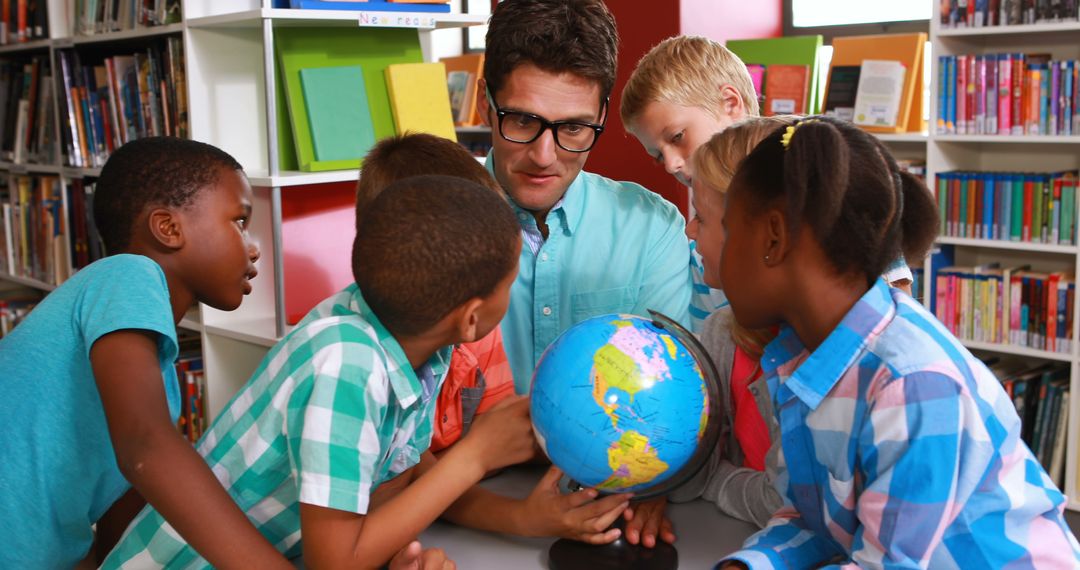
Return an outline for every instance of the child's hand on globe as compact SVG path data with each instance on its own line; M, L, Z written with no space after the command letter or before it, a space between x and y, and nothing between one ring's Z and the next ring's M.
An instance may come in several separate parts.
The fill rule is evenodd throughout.
M595 489L584 489L568 494L562 494L557 485L563 473L559 468L552 466L526 499L521 503L515 518L519 521L520 534L527 536L562 537L593 544L607 544L620 537L620 530L610 526L628 506L631 494L627 493L610 495L597 499L598 493Z
M654 547L658 538L672 545L676 539L671 522L665 514L667 501L665 497L660 497L638 503L625 511L626 525L626 539L632 544L641 544L648 548Z

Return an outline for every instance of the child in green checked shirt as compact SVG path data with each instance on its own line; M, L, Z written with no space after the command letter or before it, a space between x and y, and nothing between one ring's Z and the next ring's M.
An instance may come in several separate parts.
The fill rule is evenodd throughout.
M436 462L427 451L432 431L432 415L453 344L482 338L498 324L506 310L521 245L517 223L506 201L483 186L450 176L421 176L395 182L370 204L353 246L354 285L326 301L335 306L315 309L333 316L304 321L270 351L248 383L228 405L197 447L229 493L259 530L278 550L291 557L302 553L307 567L376 567L386 563L488 471L530 459L534 449L526 402L520 398L478 417L467 435ZM104 563L104 568L157 566L200 567L208 565L153 509L145 509Z

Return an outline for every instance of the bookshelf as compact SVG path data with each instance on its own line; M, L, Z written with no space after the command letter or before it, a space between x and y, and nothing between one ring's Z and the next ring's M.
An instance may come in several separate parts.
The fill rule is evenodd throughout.
M439 38L460 38L460 27L483 24L487 16L460 14L400 13L282 9L274 7L276 0L181 0L181 21L88 35L75 35L74 16L65 12L66 0L48 0L48 38L0 45L0 61L24 62L32 57L47 57L52 70L60 70L60 53L76 53L94 66L107 57L132 53L153 44L178 39L183 48L189 137L224 148L243 165L254 191L252 236L263 250L252 292L237 311L225 312L202 306L192 308L178 326L199 336L206 376L206 411L212 420L249 377L268 350L290 329L285 316L284 270L288 251L282 217L292 201L318 200L326 187L355 184L359 176L359 169L307 172L283 168L281 148L292 144L276 52L280 31L298 28L358 31L389 27L415 31L425 61L436 61ZM18 176L47 176L59 179L64 186L76 180L90 182L100 174L100 166L73 166L62 138L63 103L54 96L50 104L56 120L52 126L53 159L45 161L17 163L0 155L0 180ZM24 286L48 293L56 284L26 276L0 272L0 285ZM352 233L351 216L347 226L329 228L339 236ZM60 73L51 73L55 93L60 93ZM70 204L66 198L62 204L65 214Z
M987 27L947 28L935 16L930 23L931 61L930 132L926 138L927 184L934 190L937 174L955 170L978 171L1054 172L1080 168L1080 135L1049 135L947 134L936 132L935 121L939 114L938 90L940 65L939 56L1005 53L1050 53L1055 60L1080 58L1080 21ZM953 246L956 265L977 265L999 261L1003 267L1029 264L1036 271L1059 271L1075 273L1080 265L1080 246L1051 243L1036 243L944 236L938 239L938 244ZM984 353L1007 354L1037 362L1064 362L1070 367L1070 394L1080 394L1080 352L1074 340L1068 352L1055 352L1017 345L962 340L967 347ZM1070 398L1065 442L1064 493L1068 496L1068 509L1080 511L1080 469L1080 407L1075 398ZM925 302L929 307L933 267L927 259L923 293ZM1072 307L1072 339L1080 339L1080 306Z

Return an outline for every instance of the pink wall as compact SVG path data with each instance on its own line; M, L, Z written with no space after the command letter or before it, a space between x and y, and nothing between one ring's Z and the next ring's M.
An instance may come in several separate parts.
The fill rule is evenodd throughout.
M623 129L619 116L619 101L625 82L639 59L653 46L668 37L681 34L703 35L718 40L781 36L782 30L782 0L664 0L644 6L640 3L624 0L607 0L606 4L616 18L621 41L620 46L617 83L611 97L612 105L605 133L590 156L585 169L615 179L636 182L674 202L685 214L688 200L686 190L660 167L651 161L637 141Z
M685 35L702 35L718 41L733 39L776 37L782 36L782 1L772 0L768 2L758 2L743 0L682 0L680 18L681 33Z

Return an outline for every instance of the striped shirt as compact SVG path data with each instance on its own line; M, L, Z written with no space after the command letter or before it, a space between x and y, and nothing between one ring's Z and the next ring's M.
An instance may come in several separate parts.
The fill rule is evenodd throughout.
M349 293L349 311L333 310L334 316L305 321L270 350L251 379L229 403L197 446L200 454L249 519L278 550L289 556L299 555L301 535L299 502L366 515L370 496L378 486L417 464L431 439L434 397L423 403L421 385L402 348L370 310L354 283L344 290ZM137 568L154 567L201 568L209 566L154 509L147 507L137 516L102 568ZM437 389L445 375L450 349L443 349L428 361Z
M856 564L861 567L998 568L1073 568L1080 564L1080 547L1063 520L1064 498L1020 438L1020 419L997 379L919 304L879 280L852 308L824 342L811 354L788 326L766 349L762 363L782 433L781 470L776 483L785 503L766 528L748 539L741 550L730 556L754 568L805 568L827 563Z
M715 311L728 305L728 301L722 290L712 288L704 283L704 270L701 256L696 249L696 240L691 240L689 244L690 250L690 267L692 279L692 292L689 312L691 323L691 330L696 333L702 332L704 328L704 321Z

